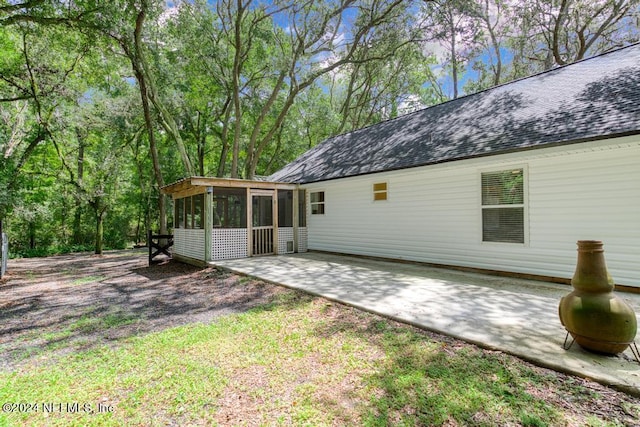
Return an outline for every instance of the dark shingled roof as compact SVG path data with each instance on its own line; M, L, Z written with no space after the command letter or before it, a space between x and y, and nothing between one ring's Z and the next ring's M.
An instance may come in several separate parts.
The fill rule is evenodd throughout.
M418 166L534 148L640 133L640 43L621 49L418 111L395 119L327 139L271 176L268 180L306 183Z

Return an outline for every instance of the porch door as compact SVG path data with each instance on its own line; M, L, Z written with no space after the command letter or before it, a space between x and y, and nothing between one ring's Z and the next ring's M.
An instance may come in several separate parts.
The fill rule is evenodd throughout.
M274 191L270 190L252 190L252 252L253 256L274 254Z

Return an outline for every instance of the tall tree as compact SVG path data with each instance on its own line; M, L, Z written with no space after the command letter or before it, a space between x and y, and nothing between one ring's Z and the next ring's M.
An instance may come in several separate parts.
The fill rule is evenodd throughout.
M38 145L51 138L58 128L61 118L57 114L62 104L75 102L79 87L75 86L79 81L74 78L79 63L89 50L90 41L80 35L66 32L61 28L53 26L37 26L30 23L21 24L0 28L2 48L0 55L0 132L4 136L0 140L0 150L4 159L0 164L0 219L6 215L11 205L11 198L18 182L21 171Z
M527 60L539 64L539 67L546 70L554 66L563 65L621 46L631 41L637 41L639 35L636 21L639 11L640 0L536 0L531 2L525 2L518 10L522 24L520 33L517 37L526 48Z
M153 73L150 67L143 39L144 25L148 14L153 10L157 13L157 8L152 9L153 4L148 0L142 0L139 4L134 1L112 2L99 19L85 23L86 27L100 32L116 42L130 62L139 89L143 114L145 122L156 183L161 188L164 184L164 179L157 148L155 125L153 118L152 105L156 108L162 126L172 135L180 153L184 168L187 175L191 175L191 163L174 120L159 99ZM159 196L160 234L166 234L166 206L165 197Z
M75 117L68 117L69 129L60 136L66 141L60 143L56 137L53 142L60 161L66 173L66 180L75 190L75 197L82 204L88 207L92 214L94 222L94 248L96 254L101 254L103 249L105 217L117 204L120 189L124 184L125 179L131 179L126 156L130 147L136 145L141 132L132 132L119 122L130 117L128 97L126 93L119 96L95 90L74 109ZM123 134L123 130L128 132Z
M479 33L477 54L483 56L475 61L473 66L480 74L475 86L476 90L498 85L503 82L503 59L506 40L512 30L508 20L508 5L505 0L478 0L468 8L469 16L477 21L477 26Z
M433 86L424 86L425 81L435 81L431 68L434 64L434 58L422 53L415 34L405 38L406 44L395 49L388 49L386 42L369 47L363 46L358 58L376 58L372 60L355 61L340 72L334 74L330 85L332 100L340 104L336 109L340 116L340 122L336 129L337 134L393 118L397 116L440 101L440 95L433 90ZM388 29L396 33L389 43L398 44L394 39L400 32L392 27Z
M275 137L300 94L330 72L354 61L356 51L361 44L380 42L378 28L399 18L407 9L406 2L389 0L312 2L282 1L269 4L248 0L240 1L223 0L216 4L217 23L224 37L223 41L229 49L229 55L220 57L220 65L229 64L223 84L230 92L229 114L223 116L227 121L231 144L231 161L230 176L240 177L241 154L244 154L244 176L249 179L254 176L262 154Z
M229 129L231 125L231 91L228 85L231 62L228 58L228 44L217 22L217 17L208 2L200 1L181 3L172 14L168 13L160 36L165 44L171 47L164 51L162 67L166 76L161 85L170 100L185 138L191 145L191 153L195 153L197 166L196 170L199 175L208 175L225 176L230 146L229 141Z
M469 60L471 55L475 51L479 36L479 29L476 21L470 17L471 11L474 7L472 0L458 0L452 1L442 0L424 2L424 12L428 18L430 23L427 36L430 41L437 43L445 49L445 60L448 65L451 80L452 92L452 98L457 98L460 93L460 74L464 72L464 68Z

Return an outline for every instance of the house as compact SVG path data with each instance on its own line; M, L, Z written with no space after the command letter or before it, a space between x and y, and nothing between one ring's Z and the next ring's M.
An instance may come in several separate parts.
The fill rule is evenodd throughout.
M272 217L291 217L282 233L265 237L274 241L273 253L313 250L362 255L565 280L574 275L577 239L604 240L608 268L617 284L640 288L640 43L615 51L486 90L355 131L329 138L262 182L235 181L191 178L164 188L179 202L181 195L211 187L214 195L223 183L244 186L248 206L262 208L253 191L273 191L273 203L291 195L290 213L272 209ZM212 246L200 236L198 240L176 227L176 254L187 254L191 247ZM247 242L249 250L242 250L232 256L256 255L256 238L251 230L223 239ZM242 224L262 224L261 219L240 209L248 219ZM214 219L211 243L215 248L220 219ZM216 259L215 250L204 255L205 260Z

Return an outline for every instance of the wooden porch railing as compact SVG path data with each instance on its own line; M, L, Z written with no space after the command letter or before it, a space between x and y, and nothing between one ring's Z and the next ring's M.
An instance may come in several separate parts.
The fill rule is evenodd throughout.
M253 255L262 255L273 254L273 226L264 226L262 227L253 227L253 233L252 237L253 243Z

